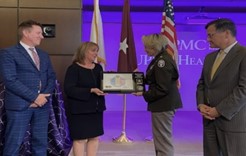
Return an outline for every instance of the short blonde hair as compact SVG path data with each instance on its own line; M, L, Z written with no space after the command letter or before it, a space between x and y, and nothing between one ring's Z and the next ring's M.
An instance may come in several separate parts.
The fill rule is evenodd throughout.
M157 51L160 51L166 49L167 43L167 41L162 34L160 34L154 33L156 34L144 35L143 34L142 41L143 43L146 48L151 48Z
M82 42L80 46L78 48L73 57L73 63L78 62L84 64L85 56L85 55L89 49L94 48L92 47L96 47L99 51L99 47L98 44L97 44L93 42Z

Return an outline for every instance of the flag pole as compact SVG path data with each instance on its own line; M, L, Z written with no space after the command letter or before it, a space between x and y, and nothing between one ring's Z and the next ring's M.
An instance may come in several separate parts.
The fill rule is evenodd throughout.
M121 35L120 44L119 54L118 63L118 72L134 72L137 68L137 63L136 52L132 27L130 15L130 8L129 1L131 0L124 0L123 10L122 19ZM116 138L113 139L113 142L120 143L128 143L132 142L132 139L128 138L126 135L126 105L127 101L126 98L126 94L123 94L123 114L122 131L120 136Z
M123 111L122 126L122 131L119 137L117 137L113 138L113 142L118 143L131 143L132 141L132 139L127 137L126 134L126 94L123 94Z

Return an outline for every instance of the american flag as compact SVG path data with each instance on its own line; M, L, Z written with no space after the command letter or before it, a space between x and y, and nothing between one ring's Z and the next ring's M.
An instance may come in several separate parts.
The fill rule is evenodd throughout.
M162 25L161 32L167 40L168 42L167 49L168 53L172 55L172 56L178 65L178 56L177 41L175 25L174 18L174 10L172 0L164 0L164 6L162 18Z

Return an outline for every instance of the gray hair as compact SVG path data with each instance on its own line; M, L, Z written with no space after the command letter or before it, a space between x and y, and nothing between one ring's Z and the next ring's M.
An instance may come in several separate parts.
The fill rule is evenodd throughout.
M159 34L155 33L157 34L143 35L142 40L143 43L145 47L155 49L153 50L160 51L166 49L166 47L168 43L164 36L165 35Z

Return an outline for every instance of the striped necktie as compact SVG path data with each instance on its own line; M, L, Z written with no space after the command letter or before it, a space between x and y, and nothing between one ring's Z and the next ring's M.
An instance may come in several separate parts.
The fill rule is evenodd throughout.
M38 54L36 53L34 48L30 48L28 49L32 52L33 60L38 70L40 70L40 62Z
M219 54L216 59L213 65L211 73L211 79L212 79L214 75L221 63L225 57L226 53L222 50L219 52Z

